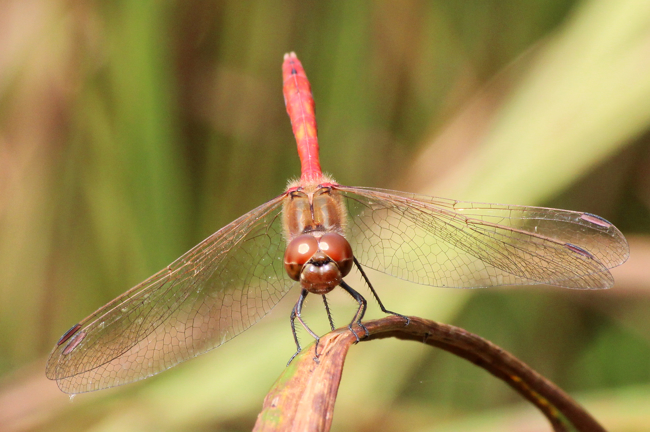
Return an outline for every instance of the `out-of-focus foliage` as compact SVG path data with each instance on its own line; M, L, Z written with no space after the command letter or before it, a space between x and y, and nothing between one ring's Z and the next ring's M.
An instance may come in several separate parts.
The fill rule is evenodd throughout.
M650 423L649 239L650 173L650 3L639 1L487 1L325 2L311 1L75 2L51 0L7 0L0 6L0 375L0 430L126 431L250 430L265 394L293 351L287 316L298 293L292 293L258 325L220 349L146 381L69 400L43 375L45 357L60 335L75 322L161 268L218 228L282 191L288 178L299 174L295 146L282 100L280 67L283 53L296 50L310 78L317 105L323 167L344 184L397 188L462 199L548 205L590 211L610 219L632 238L632 260L615 273L618 285L606 292L579 292L549 288L466 291L419 287L373 273L373 281L390 309L464 326L511 351L583 402L609 430L644 431ZM360 344L350 352L337 405L333 430L469 431L546 430L543 418L496 379L454 357L411 343L385 341ZM331 298L338 323L346 322L355 305L339 292ZM328 326L319 301L307 304L308 321L323 333Z

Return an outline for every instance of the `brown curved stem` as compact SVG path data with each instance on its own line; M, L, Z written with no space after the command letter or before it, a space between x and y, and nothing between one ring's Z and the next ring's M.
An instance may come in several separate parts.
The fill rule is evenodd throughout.
M468 360L504 381L537 407L549 420L555 431L605 431L590 414L559 388L506 351L486 340L460 328L410 316L410 323L406 327L403 318L390 316L385 318L364 323L370 335L364 341L392 337L424 343L443 349ZM284 371L266 397L255 427L254 431L329 431L333 415L333 411L344 362L348 349L357 340L347 327L330 332L320 339L318 360L314 356L313 345L302 351Z

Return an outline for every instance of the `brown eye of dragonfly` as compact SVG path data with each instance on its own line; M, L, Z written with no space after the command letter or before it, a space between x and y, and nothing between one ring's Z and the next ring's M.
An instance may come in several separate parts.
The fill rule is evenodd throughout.
M353 264L353 253L349 242L341 235L334 233L328 233L319 238L319 249L329 256L338 266L342 276L349 274Z
M293 239L286 248L284 259L284 263L285 269L289 276L294 280L299 281L301 272L304 265L318 250L318 242L314 236L309 234L303 234Z

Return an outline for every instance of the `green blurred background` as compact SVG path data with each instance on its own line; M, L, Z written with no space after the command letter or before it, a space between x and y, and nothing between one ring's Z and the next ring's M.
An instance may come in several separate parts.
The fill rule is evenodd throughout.
M650 185L650 2L636 1L340 1L119 1L7 0L0 3L0 399L0 431L244 431L252 428L263 398L294 350L287 319L298 292L290 294L260 323L222 348L139 383L76 397L72 403L44 375L45 359L60 335L74 323L167 264L220 227L281 192L288 178L298 175L299 165L281 91L281 63L284 52L295 51L305 66L316 99L323 168L344 184L390 188L470 200L553 206L597 213L617 224L630 240L632 259L614 272L617 286L605 292L580 292L547 287L463 291L420 287L374 273L370 274L386 305L400 312L463 326L512 352L574 396L611 431L646 431L650 429ZM503 383L459 359L422 345L389 340L353 346L347 361L335 413L333 431L549 431L544 418ZM337 323L345 323L355 305L343 294L332 297ZM327 323L319 301L306 304L308 321L325 333ZM381 316L374 304L370 316Z

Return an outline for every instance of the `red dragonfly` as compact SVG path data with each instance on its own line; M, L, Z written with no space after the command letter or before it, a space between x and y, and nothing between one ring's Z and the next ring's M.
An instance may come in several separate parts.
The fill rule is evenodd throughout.
M307 293L321 294L329 316L325 295L339 285L360 304L351 324L361 324L367 302L342 279L356 266L375 295L361 265L413 282L438 287L473 288L494 286L547 284L576 289L599 289L612 287L614 281L608 269L621 265L629 256L628 244L619 230L608 221L590 213L535 207L468 202L372 188L344 186L320 172L313 97L305 71L294 53L284 55L283 74L285 103L297 142L302 171L300 179L290 182L285 192L228 224L156 274L104 306L66 332L54 347L46 367L47 378L55 380L62 391L73 394L103 389L144 379L221 345L243 332L267 314L293 286L300 286L300 296L291 313L291 326L299 353L301 348L295 335L295 318L301 322L314 338L319 339L299 318Z

